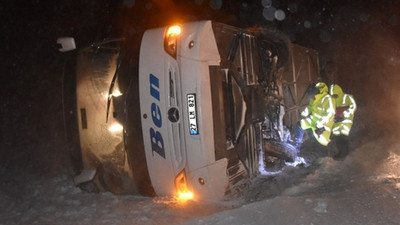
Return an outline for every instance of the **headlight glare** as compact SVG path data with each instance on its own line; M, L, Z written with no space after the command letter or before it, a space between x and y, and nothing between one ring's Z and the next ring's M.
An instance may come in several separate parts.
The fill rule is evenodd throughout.
M181 27L177 25L175 25L167 28L164 38L164 47L167 53L171 55L172 57L176 58L177 52L177 44L178 38L181 33Z

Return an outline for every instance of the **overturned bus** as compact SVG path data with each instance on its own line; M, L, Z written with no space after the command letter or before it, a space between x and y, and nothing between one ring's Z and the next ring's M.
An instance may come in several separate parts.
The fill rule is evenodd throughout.
M76 87L76 94L66 107L66 114L69 140L78 144L70 148L74 160L80 162L77 167L81 173L75 179L76 185L95 191L110 191L117 194L132 194L168 196L179 196L183 198L208 199L224 199L241 191L249 180L262 173L274 162L271 157L291 162L297 155L296 149L289 144L291 137L290 130L292 125L298 121L299 111L307 105L309 100L307 93L308 86L320 79L317 51L290 43L286 36L266 29L243 29L211 21L199 21L147 30L142 37L139 50L130 47L129 42L120 39L100 42L79 51L76 69L76 79L71 79Z

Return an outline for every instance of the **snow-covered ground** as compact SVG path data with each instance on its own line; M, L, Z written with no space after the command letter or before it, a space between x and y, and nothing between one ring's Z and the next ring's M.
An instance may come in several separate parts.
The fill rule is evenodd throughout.
M368 5L354 4L342 5L330 13L326 7L321 7L319 12L303 15L330 15L324 20L317 21L320 16L314 16L315 22L298 14L300 28L304 23L304 29L293 33L293 37L299 40L310 39L310 43L316 40L311 36L315 32L323 41L314 45L330 46L326 51L332 50L337 56L341 79L348 89L368 111L364 114L375 114L375 119L361 120L371 128L371 122L393 125L386 129L392 136L359 134L354 139L359 140L352 148L351 154L342 161L335 161L323 150L312 145L305 147L304 156L311 164L309 168L288 167L279 175L254 179L244 196L236 201L220 203L196 202L179 205L171 199L133 196L118 196L108 193L93 194L84 192L73 186L70 166L65 162L68 155L59 154L63 149L62 138L61 101L57 84L59 77L51 68L55 67L54 54L48 52L57 35L66 34L59 29L67 29L89 40L95 38L92 26L106 20L105 14L94 6L106 7L93 1L85 1L81 6L93 7L88 13L85 7L70 10L68 4L64 7L58 2L53 6L46 1L32 1L10 7L5 3L0 9L12 24L2 27L6 32L4 45L6 57L2 61L11 65L2 67L8 76L3 76L2 94L3 100L0 112L2 116L0 160L0 225L27 224L144 224L306 224L400 224L400 142L398 138L399 131L393 131L393 127L399 127L398 119L399 56L398 30L399 26L398 5L396 1L367 1ZM158 9L146 3L146 10L138 11L139 17L147 14L151 18ZM254 14L250 7L250 1L243 1L244 13ZM131 23L127 30L132 33L136 32ZM305 8L305 4L299 4L299 10ZM27 40L25 33L33 34ZM60 21L66 21L66 25L60 25ZM39 2L47 7L38 7ZM64 11L70 11L76 14L69 14ZM288 21L292 14L287 14ZM324 4L330 1L319 1ZM132 16L138 15L129 11Z
M136 196L117 196L110 193L86 193L73 186L71 172L66 168L46 176L2 172L0 195L0 224L129 224L221 224L225 225L246 224L400 224L400 144L396 138L382 137L378 139L364 139L350 155L340 162L334 160L316 146L309 145L303 153L312 164L309 168L288 167L280 175L260 177L254 180L243 197L235 201L219 203L201 202L190 202L184 205L177 204L173 199L161 198L151 198Z
M299 183L292 185L293 180L289 177L277 177L275 182L287 187L282 188L280 194L274 197L259 201L231 210L226 211L204 218L198 218L187 221L183 224L215 224L224 225L247 224L400 224L400 144L397 139L387 138L365 143L358 148L343 161L335 161L329 157L323 157L318 160L318 167L315 171L300 179ZM258 189L260 195L265 194L262 189Z
M214 204L194 203L187 207L180 205L172 199L162 198L152 198L137 196L119 196L108 193L98 193L100 194L82 192L79 188L74 187L72 181L72 177L69 177L70 171L64 170L60 174L45 178L40 178L29 176L23 176L13 177L2 181L0 192L0 224L77 224L174 224L182 222L188 219L204 216L223 210L225 208Z

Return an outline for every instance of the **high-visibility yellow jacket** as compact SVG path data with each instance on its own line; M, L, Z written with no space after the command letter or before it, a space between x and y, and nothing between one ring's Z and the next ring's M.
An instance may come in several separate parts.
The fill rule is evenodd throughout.
M342 91L342 88L338 85L335 84L330 86L330 94L334 100L336 105L336 109L335 120L332 132L335 136L342 135L348 136L350 131L353 124L354 115L356 110L356 103L352 95L346 94Z
M302 129L312 129L314 136L320 144L326 146L330 141L330 137L332 129L334 123L335 107L335 103L331 96L329 95L328 90L328 86L322 82L316 83L316 87L319 91L319 93L315 95L313 99L311 99L308 106L301 114L303 118L299 121Z

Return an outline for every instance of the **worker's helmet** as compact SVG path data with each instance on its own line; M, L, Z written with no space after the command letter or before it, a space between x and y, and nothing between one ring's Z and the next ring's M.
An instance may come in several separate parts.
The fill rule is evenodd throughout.
M315 86L319 91L319 93L328 93L328 86L323 82L318 82Z
M342 95L343 95L343 93L342 88L338 85L334 84L330 86L330 95L332 95L332 97L337 98Z

